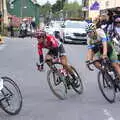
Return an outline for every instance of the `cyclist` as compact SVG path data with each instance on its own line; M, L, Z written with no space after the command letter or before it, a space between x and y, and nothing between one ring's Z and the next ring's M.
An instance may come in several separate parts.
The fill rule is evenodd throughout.
M119 75L120 77L120 68L118 63L119 61L118 62L118 57L112 45L112 43L106 36L104 32L101 28L96 29L96 28L95 24L91 23L92 24L88 24L87 28L86 26L87 37L88 35L87 41L88 45L87 60L86 62L90 62L89 61L94 59L96 57L102 57L104 59L108 57L112 62L112 66L114 67L116 71ZM100 68L99 63L96 63L95 65L98 69Z
M114 47L118 56L119 61L120 59L120 17L117 17L114 22L114 25L111 36L112 36L113 40Z
M65 50L63 44L53 36L51 35L46 34L46 32L44 31L37 31L35 35L38 41L38 50L40 65L39 69L41 72L44 68L44 64L42 64L44 60L43 53L43 48L49 49L49 50L45 57L45 61L48 60L50 60L54 57L60 57L60 59L61 63L62 63L73 78L74 79L73 81L77 88L77 85L79 88L79 86L73 72L72 71L71 67L69 67L67 58ZM50 65L50 62L47 62L48 65Z

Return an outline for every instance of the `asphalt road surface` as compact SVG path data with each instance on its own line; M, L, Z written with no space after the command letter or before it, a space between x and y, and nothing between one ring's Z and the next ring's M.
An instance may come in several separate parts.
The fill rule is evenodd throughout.
M74 45L70 44L70 45L66 44L64 45L68 56L69 62L71 64L77 69L82 79L84 86L84 91L82 95L78 95L73 90L69 91L68 95L66 100L60 100L55 97L50 90L46 79L47 67L46 65L45 70L45 71L40 73L36 69L36 62L38 61L37 48L36 46L37 42L35 39L25 38L26 39L10 38L6 38L5 43L5 44L0 46L0 75L3 76L8 76L14 79L14 80L19 86L21 90L23 97L23 105L22 109L19 114L15 116L11 116L4 112L5 111L0 110L0 120L120 120L120 94L118 93L117 95L116 102L112 104L108 103L104 98L101 93L98 87L97 80L97 71L92 72L87 69L85 65L85 57L87 50L86 46L84 45Z

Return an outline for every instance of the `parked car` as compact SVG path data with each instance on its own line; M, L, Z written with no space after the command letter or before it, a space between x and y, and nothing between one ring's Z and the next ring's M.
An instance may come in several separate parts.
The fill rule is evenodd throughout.
M85 30L85 27L89 24L85 21L80 21L66 20L62 26L61 33L61 38L62 38L64 43L67 42L72 43L76 43L87 44L87 34Z

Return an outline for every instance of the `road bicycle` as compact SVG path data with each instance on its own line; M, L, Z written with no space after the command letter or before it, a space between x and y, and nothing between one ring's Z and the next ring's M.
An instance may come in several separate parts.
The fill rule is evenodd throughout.
M11 115L15 115L19 113L22 107L22 95L20 90L18 86L15 82L15 80L14 82L11 78L4 76L6 77L1 77L0 80L0 107L7 113Z
M120 83L118 74L117 73L114 68L113 69L112 62L108 59L96 59L98 60L94 60L92 61L87 63L87 68L88 66L89 70L93 71L94 69L89 65L92 65L92 63L95 67L95 63L98 62L100 63L100 66L98 74L98 82L99 88L102 94L107 101L111 103L115 102L116 94L119 90L120 92L120 86L118 84Z
M83 84L80 76L74 67L70 65L71 68L73 72L75 77L76 77L76 80L75 81L80 85L76 87L75 83L73 82L74 80L68 71L67 72L66 66L65 66L61 63L59 58L55 59L49 60L47 60L43 63L47 63L47 64L49 67L50 68L47 73L47 78L48 84L53 94L57 97L62 100L66 99L68 90L72 88L73 88L73 90L79 94L82 94L83 90ZM51 65L48 65L48 63L49 61ZM39 65L38 63L37 66Z

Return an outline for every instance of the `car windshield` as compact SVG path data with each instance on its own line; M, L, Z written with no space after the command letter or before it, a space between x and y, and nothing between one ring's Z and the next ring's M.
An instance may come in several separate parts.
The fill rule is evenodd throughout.
M56 27L60 28L62 23L64 22L61 21L55 21L50 23L50 27L55 27L58 28Z
M67 22L65 26L67 28L81 28L85 29L85 28L87 24L86 22Z

